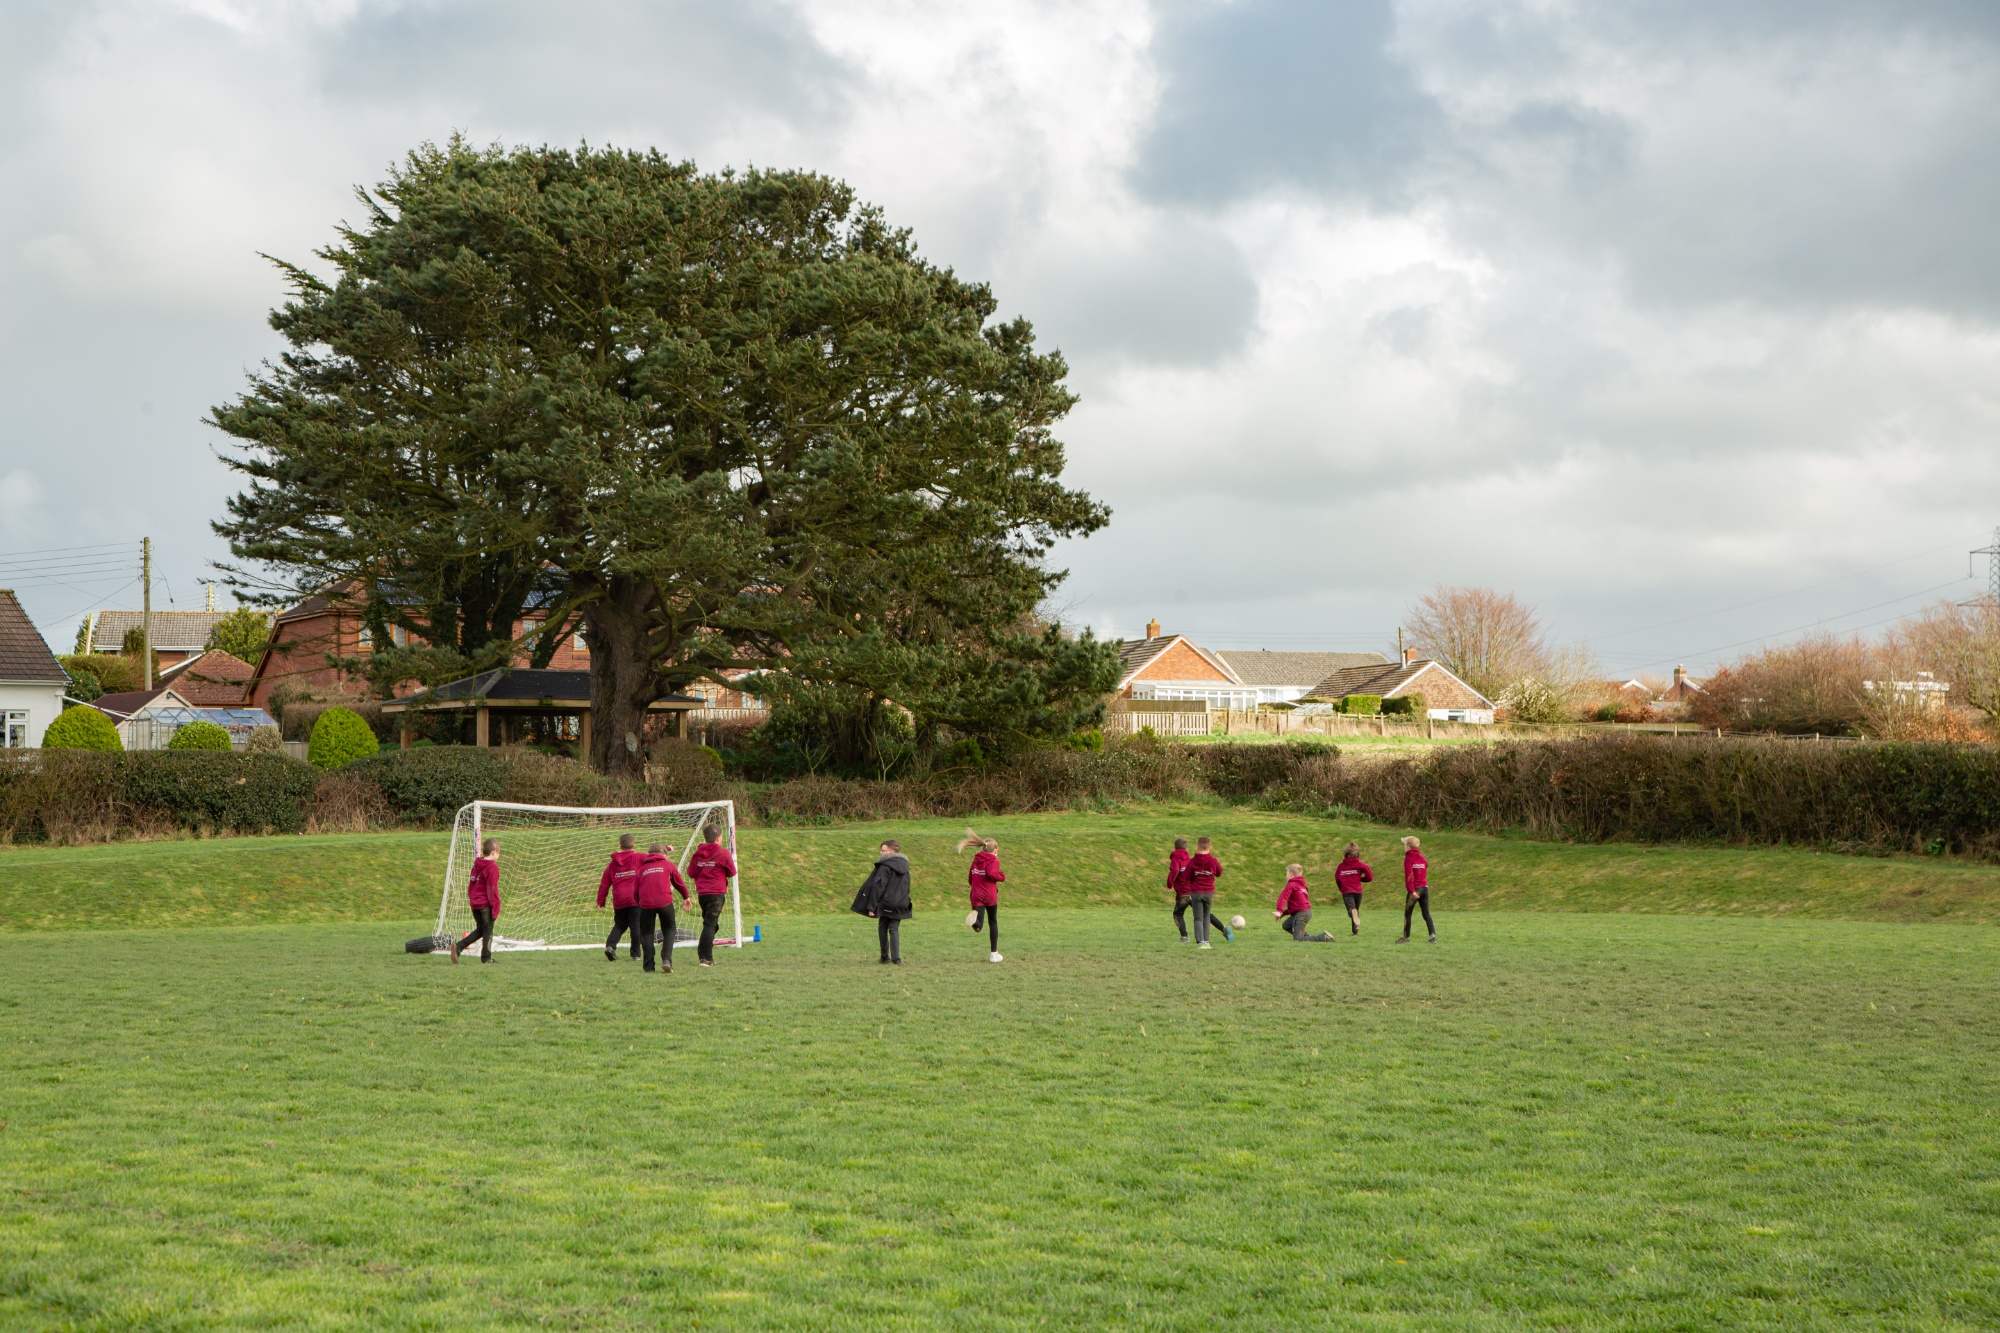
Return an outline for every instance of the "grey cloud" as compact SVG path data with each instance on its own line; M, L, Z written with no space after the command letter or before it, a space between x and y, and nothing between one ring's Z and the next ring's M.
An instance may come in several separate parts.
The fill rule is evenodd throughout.
M713 5L691 0L602 0L553 6L528 0L421 0L364 8L316 53L321 91L332 100L365 104L438 106L485 127L501 127L541 139L649 134L648 144L676 154L717 131L739 128L744 120L773 119L821 132L842 117L854 91L851 72L809 39L795 13L768 0Z
M1069 246L1050 254L1002 290L1033 315L1044 339L1069 351L1073 359L1131 358L1165 364L1209 363L1239 349L1253 326L1259 296L1256 281L1241 253L1228 239L1209 229L1174 218L1155 226L1128 245Z
M1163 15L1155 47L1164 82L1159 111L1134 174L1139 185L1156 198L1212 204L1257 190L1294 183L1376 199L1392 196L1440 123L1437 108L1389 49L1395 18L1388 0L1252 0L1243 4L1183 3Z
M2000 313L2000 253L1987 242L2000 218L2000 182L1989 167L2000 155L2000 6L1939 3L1902 5L1837 0L1815 5L1673 4L1549 11L1490 4L1438 26L1408 25L1401 40L1429 87L1477 90L1455 106L1449 151L1430 162L1423 189L1446 208L1466 245L1516 254L1537 246L1602 257L1646 302L1667 305L1746 301L1782 306L1916 306L1989 316Z

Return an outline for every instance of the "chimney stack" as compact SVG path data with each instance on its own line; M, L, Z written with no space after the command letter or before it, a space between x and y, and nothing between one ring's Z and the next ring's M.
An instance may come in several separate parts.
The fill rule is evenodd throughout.
M1408 665L1418 660L1418 650L1413 647L1409 647L1404 650L1403 657L1403 661L1404 665Z
M1146 630L1146 637L1150 640L1161 636L1161 627L1156 618L1151 620L1147 623Z

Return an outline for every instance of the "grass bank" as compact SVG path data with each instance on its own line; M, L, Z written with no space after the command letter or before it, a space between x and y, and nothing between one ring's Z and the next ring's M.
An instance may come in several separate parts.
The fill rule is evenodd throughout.
M2000 867L1938 858L1837 856L1778 849L1694 848L1622 844L1573 845L1461 833L1425 834L1439 910L1673 912L1866 920L2000 922ZM0 931L406 919L436 913L448 836L436 833L375 833L118 844L75 848L0 847ZM1276 896L1286 862L1300 861L1325 904L1341 846L1356 839L1380 876L1369 910L1400 910L1400 830L1378 825L1212 806L981 818L977 827L1002 841L1006 904L1021 907L1149 907L1161 904L1164 860L1173 836L1211 834L1227 870L1219 905L1252 916ZM918 908L930 912L962 907L966 860L951 849L965 827L958 821L928 818L844 826L746 829L740 833L748 917L842 910L883 837L899 837L912 859Z
M585 954L508 957L490 968L401 955L394 942L419 924L3 936L0 950L0 1327L18 1328L826 1328L1957 1329L2000 1325L2000 1120L1984 1112L2000 1089L2000 957L1985 932L1897 930L1847 923L1486 912L1444 915L1444 945L1294 944L1268 927L1208 954L1181 949L1153 913L1096 909L1013 917L1003 966L944 915L911 923L905 969L878 968L866 922L793 919L714 969L653 976Z

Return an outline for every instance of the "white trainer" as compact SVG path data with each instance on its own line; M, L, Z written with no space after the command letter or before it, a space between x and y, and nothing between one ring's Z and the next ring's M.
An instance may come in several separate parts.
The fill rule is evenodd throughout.
M1212 948L1212 946L1209 942L1203 941L1197 947L1202 950L1207 950Z
M999 963L1003 961L1003 955L997 951L989 953L989 963Z

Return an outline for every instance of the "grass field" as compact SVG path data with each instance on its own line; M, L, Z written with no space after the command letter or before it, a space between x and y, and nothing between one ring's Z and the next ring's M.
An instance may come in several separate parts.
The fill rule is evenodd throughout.
M390 1328L1961 1329L2000 1327L2000 935L2000 868L1764 850L1568 846L1462 835L1430 835L1442 944L1394 945L1395 830L1213 807L981 820L1004 845L1004 965L966 929L954 822L743 831L747 913L767 942L664 977L588 954L509 955L490 967L401 954L435 912L445 838L432 833L0 849L0 1329ZM1351 835L1384 872L1358 942L1294 945L1263 914L1289 858L1325 877ZM1227 907L1253 918L1241 941L1200 954L1178 945L1157 884L1168 839L1206 831L1219 839ZM882 836L902 837L920 888L901 970L876 966L871 925L841 911Z
M1442 908L1786 915L1836 919L2000 922L2000 866L1931 858L1857 858L1768 849L1564 845L1520 839L1441 833L1424 835ZM379 834L131 843L79 848L0 847L0 931L403 919L436 913L447 835L432 833ZM1299 860L1323 894L1344 842L1357 839L1381 876L1372 903L1393 908L1400 897L1400 829L1216 806L1093 814L1029 815L979 820L980 830L1002 840L1007 903L1027 907L1143 907L1161 903L1165 854L1174 836L1210 833L1227 870L1219 904L1249 913L1275 899L1286 862ZM741 830L746 909L752 916L844 909L883 836L899 837L912 858L917 905L932 912L963 902L965 859L952 850L964 824L933 819L844 827Z
M1268 925L1204 955L1181 948L1157 911L1019 912L992 967L981 943L940 913L911 923L904 969L877 967L868 923L836 916L777 919L764 944L662 977L586 954L512 956L489 968L402 955L396 945L421 923L11 934L0 953L0 1327L11 1329L384 1328L787 1328L1971 1329L2000 1325L1999 964L1988 929L1656 916L1444 913L1442 945L1293 944Z

